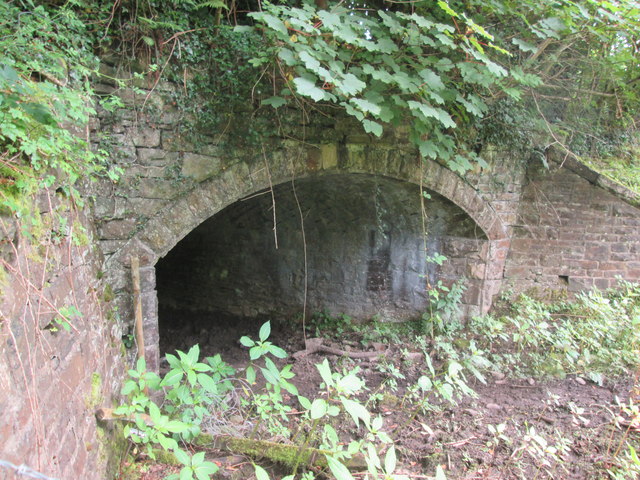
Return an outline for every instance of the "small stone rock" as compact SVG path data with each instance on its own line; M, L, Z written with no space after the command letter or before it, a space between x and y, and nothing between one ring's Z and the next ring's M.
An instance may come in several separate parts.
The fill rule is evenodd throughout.
M526 381L530 384L528 385L533 385L531 386L535 385L535 380L532 378L530 378Z
M486 406L487 409L494 410L499 411L497 410L502 410L502 406L499 405L495 403L488 403Z
M577 383L581 385L586 385L586 381L581 377L575 377L576 384Z

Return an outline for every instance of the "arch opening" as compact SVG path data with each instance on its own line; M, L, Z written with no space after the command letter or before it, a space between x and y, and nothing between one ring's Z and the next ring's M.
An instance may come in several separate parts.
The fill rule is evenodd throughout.
M363 174L339 174L306 178L277 185L271 190L262 191L230 205L199 225L156 264L161 353L196 343L212 346L212 351L222 351L241 336L256 331L263 319L292 321L300 317L305 304L307 315L322 311L334 315L345 314L359 321L375 317L388 321L416 318L427 307L427 284L433 285L440 279L445 285L461 279L467 287L462 306L472 314L479 309L479 299L489 243L485 234L463 210L437 193L429 191L424 216L419 186L382 176ZM449 258L442 266L426 260L437 253Z

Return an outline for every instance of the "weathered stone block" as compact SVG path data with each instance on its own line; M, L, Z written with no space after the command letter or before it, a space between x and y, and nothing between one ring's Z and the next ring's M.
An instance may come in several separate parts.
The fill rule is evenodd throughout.
M321 168L324 170L328 170L337 168L338 164L338 149L336 144L323 144L320 146L320 150Z
M221 163L219 158L192 153L185 153L183 157L183 163L181 173L184 177L192 177L195 181L200 182L220 173L221 169Z
M164 150L156 148L137 148L136 151L138 163L142 165L149 165L164 166L172 164L178 160L178 154L175 152L168 152Z
M98 235L101 240L121 240L130 238L136 229L137 222L135 218L129 218L127 219L118 219L105 222L98 227Z
M160 146L160 130L155 128L141 126L137 128L133 128L129 130L129 134L132 142L135 147L155 148Z

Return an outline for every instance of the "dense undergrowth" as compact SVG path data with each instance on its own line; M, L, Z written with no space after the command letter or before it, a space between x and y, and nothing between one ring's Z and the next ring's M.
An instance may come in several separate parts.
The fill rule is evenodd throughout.
M331 362L326 358L316 365L321 380L312 399L300 394L287 353L270 341L270 322L263 325L256 340L244 336L239 342L248 349L249 363L239 371L227 365L219 355L200 360L198 346L167 357L171 370L162 378L146 370L141 360L122 391L130 400L117 411L134 421L124 431L132 442L146 446L146 454L153 458L159 447L172 452L182 467L174 478L205 480L218 469L216 465L205 458L204 451L191 455L195 445L211 445L219 437L241 437L253 441L252 448L241 452L263 463L255 465L255 476L261 480L269 478L266 468L277 463L276 478L367 478L406 479L410 470L402 461L407 452L398 445L403 429L389 427L385 418L386 405L394 404L406 427L415 422L427 430L433 419L476 395L474 387L496 378L524 378L531 382L569 377L601 385L638 374L640 335L640 286L623 282L619 291L581 293L573 302L547 304L523 295L508 303L502 315L478 317L464 325L452 318L444 325L438 323L434 329L423 320L413 323L387 323L379 319L367 324L352 323L348 317L316 314L308 326L310 332L338 340L357 339L361 346L382 345L388 347L373 365L379 379L376 385L366 385L360 364L347 356ZM487 426L491 436L484 447L488 453L501 449L511 453L507 468L540 478L556 478L553 472L568 471L566 463L574 441L570 437L536 431L533 426L513 421L508 433L506 422ZM622 399L612 419L610 458L593 471L594 478L632 478L640 473L640 462L637 457L639 412L637 384L628 401ZM442 479L447 477L443 465L435 465L432 470L417 473ZM568 406L576 422L585 421L583 408L571 402ZM621 423L623 417L630 419L626 428ZM548 405L558 400L551 395ZM278 444L263 442L266 437ZM146 388L159 394L146 394ZM270 456L270 448L279 453Z

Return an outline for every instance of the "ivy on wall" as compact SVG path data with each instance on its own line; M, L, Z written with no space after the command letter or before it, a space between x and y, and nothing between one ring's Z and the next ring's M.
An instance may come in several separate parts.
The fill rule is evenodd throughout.
M307 3L297 6L263 3L260 11L249 14L268 38L273 49L256 54L254 65L271 65L280 83L263 103L278 108L290 102L299 105L326 103L338 105L361 122L365 131L380 137L386 124L410 124L414 141L423 156L445 162L452 170L463 173L482 160L475 154L477 133L490 133L493 139L509 136L511 130L525 125L546 135L570 153L577 146L574 140L583 136L584 120L590 121L596 136L608 128L622 130L632 125L638 106L638 93L629 83L630 69L637 57L640 12L635 1L543 2L531 1L449 2L442 1L403 4L346 2L323 8ZM517 115L494 116L508 104L525 104L530 116L539 119L536 125ZM479 24L492 25L491 34Z
M81 177L112 173L106 168L104 152L97 152L90 149L87 126L90 118L94 113L90 77L99 65L83 23L72 10L67 8L49 9L26 0L21 9L18 3L1 2L0 10L0 102L0 212L23 215L30 211L29 198L39 190L53 186L68 195L75 194L74 184Z
M544 147L554 143L575 154L605 154L633 136L640 98L637 64L640 45L640 7L633 0L539 2L535 0L467 0L400 2L376 0L335 3L300 1L272 3L249 0L147 0L108 3L91 0L74 0L61 6L49 1L22 0L0 3L0 208L6 212L26 211L22 200L39 189L53 185L70 194L77 179L114 174L105 163L106 154L90 150L86 124L94 113L91 83L97 71L97 55L107 52L147 68L154 82L163 74L181 83L183 94L174 100L200 130L213 131L241 111L244 140L268 127L261 124L248 128L257 106L304 109L337 107L361 123L364 131L379 137L391 125L411 125L411 137L423 156L439 160L460 174L484 162L478 155L484 142L496 142L526 150L535 138Z

